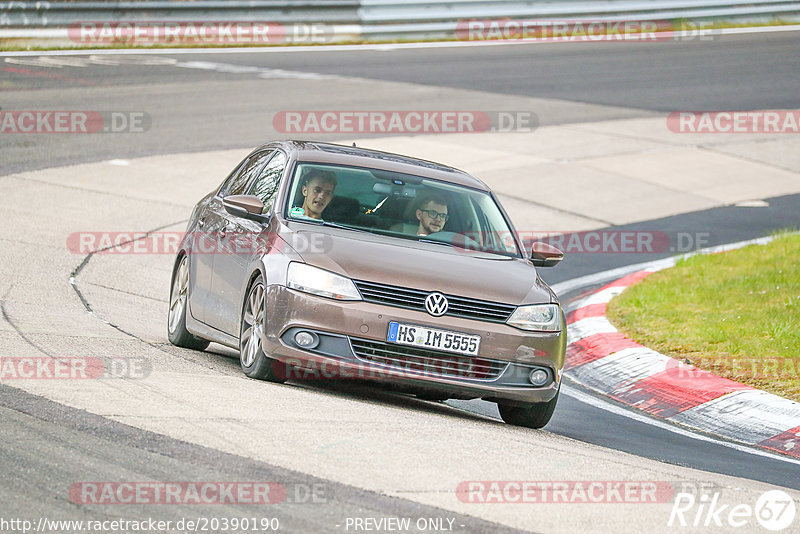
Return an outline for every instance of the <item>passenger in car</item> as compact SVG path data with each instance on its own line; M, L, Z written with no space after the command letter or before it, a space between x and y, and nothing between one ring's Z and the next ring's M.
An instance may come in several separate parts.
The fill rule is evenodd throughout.
M441 231L448 219L448 210L447 201L442 195L435 193L430 193L422 198L416 211L416 217L419 221L419 225L417 231L417 235L424 236Z
M302 195L304 199L302 204L303 214L308 217L321 220L323 212L333 197L337 181L335 173L331 171L311 168L304 178L304 184L302 187Z

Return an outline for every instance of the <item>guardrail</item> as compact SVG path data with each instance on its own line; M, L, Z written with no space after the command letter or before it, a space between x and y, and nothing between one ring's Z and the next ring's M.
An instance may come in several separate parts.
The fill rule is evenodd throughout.
M429 0L425 1L361 0L360 18L363 34L374 40L403 39L412 36L428 38L452 38L459 28L459 21L476 20L517 19L543 21L553 20L660 21L679 20L704 21L713 20L762 22L778 18L800 20L800 2L792 0L566 0L544 1L472 0Z
M790 0L451 0L211 0L178 1L151 0L147 1L0 2L0 39L67 39L67 28L81 22L135 23L156 21L160 23L253 21L280 24L314 24L322 28L320 34L329 42L348 40L376 41L381 40L456 39L459 25L468 20L517 19L543 21L551 20L662 21L681 19L696 21L719 19L730 21L766 21L777 18L800 21L800 1Z
M102 2L98 1L56 2L0 2L0 26L10 27L31 26L40 28L66 26L82 21L135 21L158 20L163 22L196 21L265 21L281 23L302 22L359 23L358 9L362 6L360 0L234 0L154 1L137 1Z
M743 14L779 15L788 12L800 13L800 2L792 0L556 0L552 1L532 0L525 1L497 0L410 0L406 1L390 0L361 0L360 16L363 23L373 23L438 21L471 19L534 18L538 20L552 18L578 18L609 19L615 17L643 20L661 20L698 17L725 17Z

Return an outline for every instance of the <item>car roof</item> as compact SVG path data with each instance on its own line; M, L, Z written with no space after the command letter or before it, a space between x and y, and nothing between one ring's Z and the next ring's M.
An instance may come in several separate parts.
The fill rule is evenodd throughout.
M268 142L257 149L280 147L287 151L298 161L325 163L374 168L382 170L415 175L488 191L488 186L480 180L461 170L431 161L398 154L363 148L322 142L292 140Z

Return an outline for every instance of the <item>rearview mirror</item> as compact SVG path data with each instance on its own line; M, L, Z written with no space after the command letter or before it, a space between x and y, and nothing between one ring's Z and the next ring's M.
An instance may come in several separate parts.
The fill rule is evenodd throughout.
M530 259L534 266L539 267L554 267L563 259L564 255L563 251L553 246L543 242L537 241L532 244Z
M388 183L377 182L373 186L373 192L377 194L392 196L397 196L409 198L414 198L416 194L416 189L412 186L388 184Z
M232 215L260 222L265 222L269 220L268 216L262 214L264 207L263 203L258 197L250 195L230 195L223 198L223 205L226 211Z

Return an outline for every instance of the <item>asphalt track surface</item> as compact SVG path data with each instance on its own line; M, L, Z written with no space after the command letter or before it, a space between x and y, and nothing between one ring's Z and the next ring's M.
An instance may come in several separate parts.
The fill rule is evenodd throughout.
M25 105L59 102L67 109L145 110L161 125L159 136L123 135L70 139L3 139L3 172L104 159L109 154L122 157L255 146L271 133L266 123L276 111L291 109L405 109L412 108L421 96L413 90L380 95L381 87L365 95L317 94L300 80L279 81L267 94L254 72L230 72L236 66L307 72L470 91L473 95L449 104L463 103L465 109L520 110L514 96L541 103L533 111L542 125L645 116L678 110L753 109L783 109L797 107L800 66L797 32L718 37L711 41L647 43L575 43L343 52L228 53L221 51L157 56L174 61L217 64L217 68L186 68L125 64L117 66L90 64L84 67L43 68L19 62L30 58L8 58L0 68L4 109L31 109ZM422 95L436 109L435 93ZM321 135L334 141L343 135Z
M511 46L346 52L230 53L162 54L176 60L288 70L481 92L475 99L483 109L513 109L513 96L566 101L536 109L541 125L642 116L682 109L767 109L800 107L800 36L788 34L719 37L710 42L632 44L626 43ZM255 146L274 134L258 120L282 109L295 109L300 105L347 109L348 95L307 92L301 79L281 79L271 94L262 93L252 75L205 69L149 65L63 67L56 69L7 62L0 64L0 86L4 109L53 109L53 102L75 109L147 110L153 120L171 125L156 135L40 136L0 136L0 174L106 159ZM217 477L296 480L298 484L312 485L315 478L142 431L0 385L3 435L33 446L4 446L6 473L0 479L0 501L44 515L58 511L76 513L76 506L53 501L54 488L79 479L114 480L128 475L151 480L170 473L175 479L213 480ZM800 489L799 466L641 423L563 394L547 431L664 462ZM637 230L656 229L668 232L707 232L709 246L762 236L776 229L800 225L800 194L770 199L768 208L723 207L628 225ZM341 485L329 485L334 496L326 508L287 503L303 512L280 513L290 531L330 530L331 518L370 511L381 515L454 516L458 514ZM552 283L632 263L655 259L660 255L585 254L568 257L559 268L541 274ZM370 104L381 109L408 108L402 94L372 94ZM503 527L470 517L457 517L471 531L499 532ZM497 418L490 404L451 403L456 407ZM367 390L359 393L402 405L404 401ZM92 510L91 517L114 516L119 510ZM347 140L333 134L322 138ZM498 108L484 106L494 100Z
M521 532L498 524L395 498L310 476L140 430L33 396L14 388L0 386L0 411L6 445L3 449L5 472L0 481L0 494L3 498L2 516L47 517L68 517L75 520L112 520L123 516L132 520L144 520L155 515L152 509L138 505L112 506L89 510L73 502L53 498L60 488L69 488L76 480L114 480L115 475L136 475L139 480L201 480L282 481L287 490L286 500L269 507L269 514L258 518L280 518L280 531L299 532L324 532L336 530L343 517L376 516L451 518L456 529L490 534L494 532ZM215 504L202 506L163 506L156 514L160 520L177 522L184 517L253 517L253 507L242 504Z

